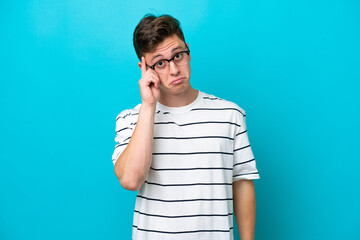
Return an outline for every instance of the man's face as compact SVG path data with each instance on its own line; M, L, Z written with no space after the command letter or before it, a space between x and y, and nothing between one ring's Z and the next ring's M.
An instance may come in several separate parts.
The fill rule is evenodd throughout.
M184 65L178 65L172 61L169 62L169 66L163 71L157 71L155 66L155 71L158 75L160 79L160 84L159 88L161 93L174 94L178 94L186 91L187 90L191 89L190 82L190 76L191 72L190 63L191 58L189 54L188 58L188 62ZM171 36L164 39L165 40L159 44L153 52L145 53L145 58L147 66L151 66L156 63L160 60L165 59L170 59L174 56L179 52L188 50L183 41L175 34ZM181 81L174 81L179 79Z

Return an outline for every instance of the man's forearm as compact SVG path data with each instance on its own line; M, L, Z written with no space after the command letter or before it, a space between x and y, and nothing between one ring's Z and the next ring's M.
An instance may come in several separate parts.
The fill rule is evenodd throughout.
M256 205L256 201L254 184L252 180L240 180L233 183L233 195L234 211L239 232L240 238L242 240L254 240L255 228Z
M125 149L116 162L114 171L120 182L123 187L129 190L135 191L139 189L144 181L151 165L153 146L154 117L155 111L154 106L143 105L140 107L138 120L132 136L127 147Z

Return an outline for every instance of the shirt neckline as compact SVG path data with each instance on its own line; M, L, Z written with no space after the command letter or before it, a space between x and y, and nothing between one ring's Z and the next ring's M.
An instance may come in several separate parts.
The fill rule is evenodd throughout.
M159 102L157 102L156 109L162 111L162 112L177 113L184 113L189 111L196 105L200 102L203 97L203 95L204 93L199 90L196 91L198 91L198 95L194 101L187 105L179 107L171 107L164 105Z

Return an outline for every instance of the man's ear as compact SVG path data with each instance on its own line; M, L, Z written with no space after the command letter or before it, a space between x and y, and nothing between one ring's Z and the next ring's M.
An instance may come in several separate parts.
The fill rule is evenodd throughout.
M138 62L138 65L141 71L141 62Z

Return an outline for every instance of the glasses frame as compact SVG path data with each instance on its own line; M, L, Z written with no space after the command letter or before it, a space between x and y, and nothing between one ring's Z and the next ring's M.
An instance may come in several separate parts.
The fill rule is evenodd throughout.
M189 48L188 50L178 52L175 54L174 55L171 59L162 59L158 61L156 61L156 63L150 66L148 64L147 66L152 69L156 71L155 68L155 66L158 62L163 61L167 61L170 65L170 61L173 61L174 60L176 55L182 53L186 53L189 57L190 52ZM175 61L174 63L176 64Z

